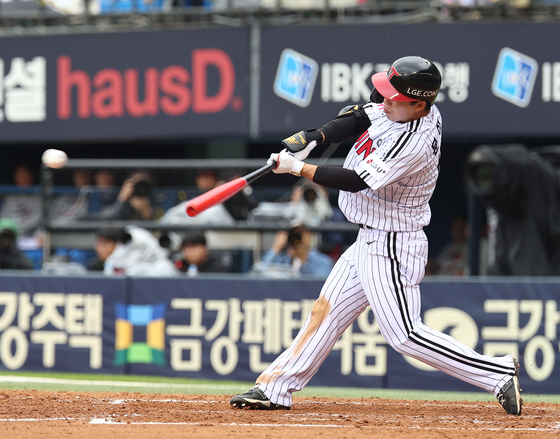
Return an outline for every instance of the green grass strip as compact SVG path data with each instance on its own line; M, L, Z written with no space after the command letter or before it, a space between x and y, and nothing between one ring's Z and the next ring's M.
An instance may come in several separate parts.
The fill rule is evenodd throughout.
M0 375L0 389L13 390L77 391L82 392L112 392L168 394L195 394L218 395L233 395L247 390L254 384L234 381L220 381L152 376L122 375L109 375L44 372L10 372L2 371ZM358 388L344 387L330 387L308 386L303 391L293 394L297 397L354 398L367 398L442 401L495 401L494 395L483 392L452 392L400 389ZM525 402L560 403L560 395L551 395L521 394ZM13 377L20 381L14 382L1 381L5 377ZM33 378L37 379L58 380L54 382L33 382ZM31 377L27 381L24 377Z

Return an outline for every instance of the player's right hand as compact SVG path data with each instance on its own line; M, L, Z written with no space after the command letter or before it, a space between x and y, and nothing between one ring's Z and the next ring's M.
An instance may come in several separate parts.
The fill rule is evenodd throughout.
M318 142L322 144L323 136L321 132L315 129L305 131L301 131L281 141L283 146L299 160L303 160L307 158L311 151L317 146Z
M295 158L292 154L285 150L278 154L275 153L271 155L267 162L269 165L276 161L276 167L272 171L277 174L289 173L296 176L301 176L301 171L305 163Z

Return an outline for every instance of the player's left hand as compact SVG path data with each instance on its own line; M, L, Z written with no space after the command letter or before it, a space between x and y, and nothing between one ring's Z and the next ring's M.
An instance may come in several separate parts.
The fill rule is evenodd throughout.
M311 151L319 144L323 142L323 134L319 131L315 129L310 129L310 130L298 132L287 138L282 141L282 145L299 160L303 160L307 158Z
M273 170L273 172L277 174L289 173L296 176L301 176L301 171L305 163L297 159L291 154L285 150L277 154L275 153L271 155L267 162L268 165L276 161L277 165Z

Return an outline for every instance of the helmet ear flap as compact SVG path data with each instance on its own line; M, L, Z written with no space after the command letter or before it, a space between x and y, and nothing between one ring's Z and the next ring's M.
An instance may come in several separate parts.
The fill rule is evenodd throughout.
M384 98L378 91L374 86L371 92L370 97L370 101L374 103L382 103L384 102Z

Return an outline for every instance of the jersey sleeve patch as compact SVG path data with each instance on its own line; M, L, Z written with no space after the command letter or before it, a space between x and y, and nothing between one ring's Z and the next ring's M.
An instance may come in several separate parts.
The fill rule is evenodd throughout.
M377 181L381 181L386 175L390 170L389 166L385 163L377 156L371 155L365 160L360 162L355 170L361 178L368 182L368 179L373 178Z

